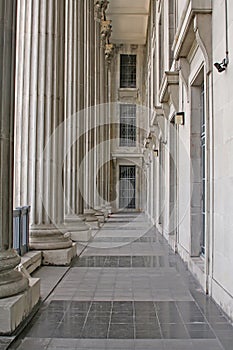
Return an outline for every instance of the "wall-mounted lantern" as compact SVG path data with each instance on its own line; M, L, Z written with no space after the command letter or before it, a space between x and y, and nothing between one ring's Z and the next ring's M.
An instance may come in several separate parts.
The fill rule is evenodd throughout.
M175 115L174 121L176 125L184 125L184 112L177 112Z
M153 151L154 157L158 157L159 156L159 152L157 148L156 149L156 145L153 145L152 149Z

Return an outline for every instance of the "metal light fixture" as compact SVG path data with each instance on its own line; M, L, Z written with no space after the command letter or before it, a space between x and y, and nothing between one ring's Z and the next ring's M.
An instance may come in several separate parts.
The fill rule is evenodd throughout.
M225 0L225 39L226 55L224 59L219 63L220 62L215 62L214 65L218 71L220 73L226 70L227 67L229 63L229 56L228 39L228 5L227 1L229 0Z
M176 125L184 125L184 112L178 112L175 114L175 118L174 121Z
M153 145L152 149L153 151L154 156L157 157L158 157L159 153L158 148L157 150L156 145Z
M218 71L218 72L222 73L221 72L225 71L227 67L229 62L228 55L226 55L226 59L225 57L221 63L218 62L214 63L214 65Z

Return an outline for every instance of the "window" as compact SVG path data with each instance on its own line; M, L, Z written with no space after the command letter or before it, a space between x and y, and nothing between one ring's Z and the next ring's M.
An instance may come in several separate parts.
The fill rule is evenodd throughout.
M120 189L119 202L119 207L122 208L135 209L136 207L135 191L136 187L136 167L134 166L120 166L119 173L120 171L120 182L119 187L120 185L119 191Z
M136 55L129 55L124 54L120 55L120 88L136 88Z
M124 105L120 105L120 146L135 147L136 145L136 105L132 105L126 104Z

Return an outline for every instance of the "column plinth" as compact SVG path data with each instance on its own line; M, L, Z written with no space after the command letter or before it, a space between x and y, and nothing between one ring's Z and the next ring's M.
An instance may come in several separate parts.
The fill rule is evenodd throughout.
M23 274L14 268L20 263L21 259L12 248L8 250L2 251L0 253L0 298L9 297L18 294L27 290L29 286L29 282L27 278L23 276Z
M99 221L97 216L96 215L96 211L94 209L90 209L90 208L88 209L84 209L84 215L86 219L86 221L92 228L97 229L101 226L99 226Z
M44 226L46 227L39 227L31 228L30 235L30 249L37 250L48 250L63 249L70 248L72 245L72 241L66 236L62 233L58 231L59 230L55 227L48 227ZM64 225L64 230L65 230L65 226ZM61 231L62 229L63 227L61 227Z
M74 241L84 241L86 242L90 240L92 236L91 232L91 228L86 222L85 223L86 219L83 215L78 216L74 215L70 215L65 217L65 225L67 230L70 234L70 238Z

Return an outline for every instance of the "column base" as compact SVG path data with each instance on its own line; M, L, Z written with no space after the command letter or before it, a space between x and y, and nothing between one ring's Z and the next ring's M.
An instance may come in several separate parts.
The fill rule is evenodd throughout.
M21 259L13 249L9 250L3 251L0 252L0 299L8 297L19 294L28 289L29 283L27 278L19 271L15 270L16 266L20 263Z
M105 222L105 214L101 207L95 207L95 214L94 214L97 218L98 220L101 224Z
M72 246L68 248L64 249L59 249L51 250L53 249L47 250L42 250L42 265L64 266L68 266L70 265L72 260L77 254L77 243L72 243Z
M33 308L38 302L40 297L40 279L36 278L29 278L29 288L21 294L14 296L2 299L0 299L0 335L11 335L16 329L29 315Z
M110 205L109 205L105 206L105 207L108 212L108 216L112 214L112 206Z
M98 219L95 214L96 214L96 211L92 209L85 209L84 211L84 215L86 219L87 224L93 229L99 229L100 227L100 223Z
M59 229L54 226L37 226L33 227L33 225L30 230L29 245L31 250L45 250L66 249L72 247L72 241L66 236L62 233L60 232L64 232L65 227L63 226Z
M106 218L108 218L111 213L111 206L109 205L102 205L101 209L103 212Z
M86 219L83 215L81 216L67 216L65 219L65 225L67 230L70 234L70 237L72 241L79 242L87 242L92 238L92 234L91 227L85 223Z
M21 259L21 263L28 272L30 274L32 274L35 270L41 266L42 262L42 258L41 251L28 251Z

